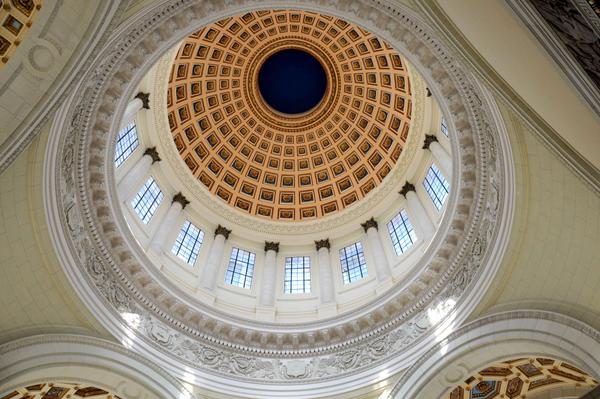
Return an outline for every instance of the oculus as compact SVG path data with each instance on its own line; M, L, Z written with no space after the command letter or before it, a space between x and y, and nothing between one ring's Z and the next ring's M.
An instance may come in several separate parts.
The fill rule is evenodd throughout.
M267 104L277 111L287 114L299 114L307 112L318 105L325 93L327 82L325 70L319 61L307 52L295 49L287 49L275 53L268 57L260 68L258 76L258 84L260 93Z

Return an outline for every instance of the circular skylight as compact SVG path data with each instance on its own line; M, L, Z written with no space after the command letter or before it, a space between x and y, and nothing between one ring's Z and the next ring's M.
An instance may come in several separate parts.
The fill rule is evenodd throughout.
M287 49L275 53L268 57L262 65L259 72L258 81L260 92L266 103L277 111L287 114L299 114L309 111L319 103L325 94L327 84L326 73L321 64L317 59L307 52L295 49Z

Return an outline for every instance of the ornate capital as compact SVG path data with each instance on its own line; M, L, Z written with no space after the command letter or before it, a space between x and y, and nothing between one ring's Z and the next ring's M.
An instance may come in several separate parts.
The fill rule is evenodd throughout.
M181 204L183 210L190 202L181 192L178 192L178 193L174 195L172 199L172 203L173 203L177 202Z
M425 138L424 143L422 148L425 149L429 149L429 146L434 142L438 142L438 140L436 136L434 135L426 135Z
M222 235L226 238L227 240L231 232L231 230L227 229L224 227L220 225L219 224L215 231L215 237L218 235Z
M322 248L330 249L330 243L328 238L324 239L316 241L315 242L316 249L317 251Z
M411 191L414 192L416 192L415 186L411 183L410 182L406 182L399 193L405 197L406 197L407 193Z
M269 252L267 251L272 250L276 252L276 254L279 250L279 243L277 242L265 242L265 246L264 248L265 252Z
M363 228L365 232L367 232L369 228L375 227L373 228L378 229L378 224L376 220L372 217L363 223L360 224Z
M150 93L148 93L138 92L134 98L140 99L141 100L143 104L142 108L146 109L150 109L149 100Z
M149 155L152 159L152 163L155 163L161 161L161 159L156 149L156 147L150 147L145 150L144 155Z

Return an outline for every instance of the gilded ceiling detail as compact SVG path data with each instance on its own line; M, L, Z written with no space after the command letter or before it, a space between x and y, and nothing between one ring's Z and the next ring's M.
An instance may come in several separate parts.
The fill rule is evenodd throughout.
M20 44L29 28L31 27L36 16L42 5L42 0L0 0L0 69L6 64L12 54Z
M189 36L181 45L172 69L167 96L168 118L175 145L189 169L208 190L239 210L268 219L287 221L308 220L338 212L362 199L388 175L398 160L408 135L411 115L411 91L405 61L389 45L369 32L341 19L325 15L295 10L259 11L221 20ZM263 62L271 55L285 49L297 49L307 52L318 60L326 71L327 85L323 99L313 108L302 114L281 114L265 103L258 88L258 72Z
M99 399L120 399L119 396L113 395L102 389L95 387L64 383L40 383L18 389L7 394L0 399L68 399L86 398Z
M520 358L496 364L484 369L467 379L461 384L453 389L447 397L449 399L482 399L503 398L516 399L525 398L532 394L540 392L550 388L576 386L594 388L598 383L585 372L565 362L547 358Z

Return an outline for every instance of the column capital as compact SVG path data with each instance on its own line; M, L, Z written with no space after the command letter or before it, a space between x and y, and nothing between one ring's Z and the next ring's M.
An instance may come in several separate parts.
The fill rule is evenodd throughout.
M330 242L328 238L320 240L317 241L313 241L315 242L316 249L317 251L322 248L330 249Z
M149 155L152 159L152 163L155 163L161 161L161 159L156 149L156 147L150 147L145 150L144 155Z
M134 98L140 99L142 102L142 108L146 109L150 109L149 100L150 93L138 92Z
M422 148L425 149L429 149L430 145L434 142L438 142L438 140L436 136L434 135L426 135L425 138L424 143Z
M178 193L174 195L172 199L172 203L176 203L175 202L179 203L182 207L182 209L186 209L184 208L191 202L180 192L178 192Z
M266 242L265 240L265 245L264 249L266 253L267 252L271 250L276 252L277 254L279 250L279 243L277 242Z
M407 181L399 192L399 194L403 195L405 198L409 191L410 192L416 192L415 186L411 183Z
M218 235L223 235L225 239L229 239L228 238L231 232L231 230L227 229L224 227L220 225L219 224L215 231L215 237Z
M378 224L376 220L372 217L371 218L363 223L361 223L361 225L366 233L369 228L373 227L376 229L378 229Z

